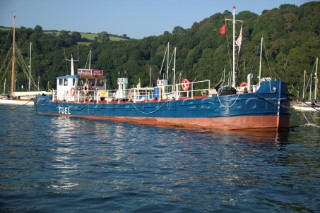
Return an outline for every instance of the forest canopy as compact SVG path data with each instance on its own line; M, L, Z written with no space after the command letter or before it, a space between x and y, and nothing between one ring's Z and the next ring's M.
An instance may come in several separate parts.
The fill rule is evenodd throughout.
M142 87L150 84L149 76L151 71L151 83L155 84L156 80L161 77L159 72L164 54L168 41L172 48L177 47L176 69L177 75L191 80L209 79L213 84L219 81L225 73L230 73L231 67L230 63L231 45L231 23L227 23L227 35L220 35L219 29L232 14L229 10L222 13L217 13L199 22L195 22L188 30L176 25L171 32L165 31L163 35L146 37L138 40L128 38L126 34L122 36L116 36L104 31L95 35L66 31L44 31L41 26L37 26L33 29L22 27L16 30L16 38L17 48L21 58L29 64L30 54L30 46L32 51L32 77L38 82L41 89L55 88L56 76L70 74L70 65L66 58L70 59L71 55L80 61L75 63L75 68L83 68L88 63L88 52L92 51L91 67L104 70L108 78L108 86L112 88L116 87L117 78L125 73L129 78L130 85L135 85L141 80ZM262 71L264 76L269 76L275 79L281 79L288 83L290 91L294 94L302 89L304 69L310 75L314 70L315 59L319 57L320 41L320 2L311 2L298 6L288 4L269 10L264 10L260 16L249 11L244 11L237 14L237 19L243 20L241 51L239 53L237 63L238 82L246 81L246 77L249 73L253 73L256 82L259 66L259 49L261 36L264 40L264 45ZM1 27L0 32L0 42L1 46L0 59L0 93L4 92L3 81L7 82L6 91L8 91L11 74L10 55L12 36L12 29ZM26 89L27 79L23 71L28 65L24 68L16 66L17 90ZM240 26L237 26L237 37L239 34ZM22 89L21 85L25 85Z

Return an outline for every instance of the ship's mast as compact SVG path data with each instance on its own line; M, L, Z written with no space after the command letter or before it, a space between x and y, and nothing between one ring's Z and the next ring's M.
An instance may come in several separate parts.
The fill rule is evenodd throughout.
M90 48L89 55L89 69L91 69L91 60L92 54L91 56L92 52Z
M16 20L16 16L14 12L13 28L13 35L12 52L12 67L11 84L11 96L13 96L13 94L15 91L15 36Z
M237 7L233 6L233 18L231 19L224 19L227 21L232 21L233 30L232 37L232 87L235 87L236 85L236 45L235 34L236 22L243 22L240 20L236 20L235 17L236 12L236 8Z
M71 75L74 75L74 60L72 54L71 56L71 61L70 59L71 63Z
M233 36L232 34L233 40L232 46L233 48L233 57L232 72L233 77L232 80L233 78L232 83L232 87L235 87L236 83L236 78L235 63L235 44L236 46L235 41L235 22L236 24L235 16L235 12L236 8L237 7L233 6L233 21L232 19L233 27Z

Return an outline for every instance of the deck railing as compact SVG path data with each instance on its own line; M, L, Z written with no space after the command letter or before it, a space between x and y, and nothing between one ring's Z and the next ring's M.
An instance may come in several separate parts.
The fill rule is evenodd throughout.
M75 90L73 94L68 90L53 90L52 95L53 101L81 102L99 102L104 101L108 102L120 100L127 100L135 102L144 101L168 99L170 100L182 98L193 98L196 96L208 96L210 93L210 80L203 80L205 81L190 82L188 90L182 90L181 84L171 85L167 85L163 88L153 88L149 87L139 88L133 88L125 90Z

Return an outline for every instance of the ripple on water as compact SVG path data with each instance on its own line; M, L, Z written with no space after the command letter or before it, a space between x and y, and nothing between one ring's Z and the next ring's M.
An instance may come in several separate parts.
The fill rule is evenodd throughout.
M0 207L1 212L46 212L51 211L62 212L90 212L94 211L147 212L210 212L214 211L229 212L315 212L320 207L319 190L319 172L320 136L318 128L299 128L287 134L240 132L208 132L169 128L159 128L148 126L71 118L35 115L32 107L12 110L0 105L1 118L0 123Z

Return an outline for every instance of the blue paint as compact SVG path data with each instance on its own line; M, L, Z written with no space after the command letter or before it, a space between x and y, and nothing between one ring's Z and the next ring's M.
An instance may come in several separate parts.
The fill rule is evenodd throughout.
M35 102L36 110L41 113L58 114L68 114L80 116L99 116L116 117L120 116L135 117L145 117L150 118L154 117L165 118L214 118L223 117L246 116L256 116L273 115L290 116L290 94L287 89L286 84L280 81L268 81L261 83L259 90L255 93L249 93L210 97L194 99L176 100L172 100L156 102L138 102L136 103L130 102L115 104L76 103L58 102L52 102L50 97L46 96L38 96ZM60 107L68 108L68 113L58 111Z

